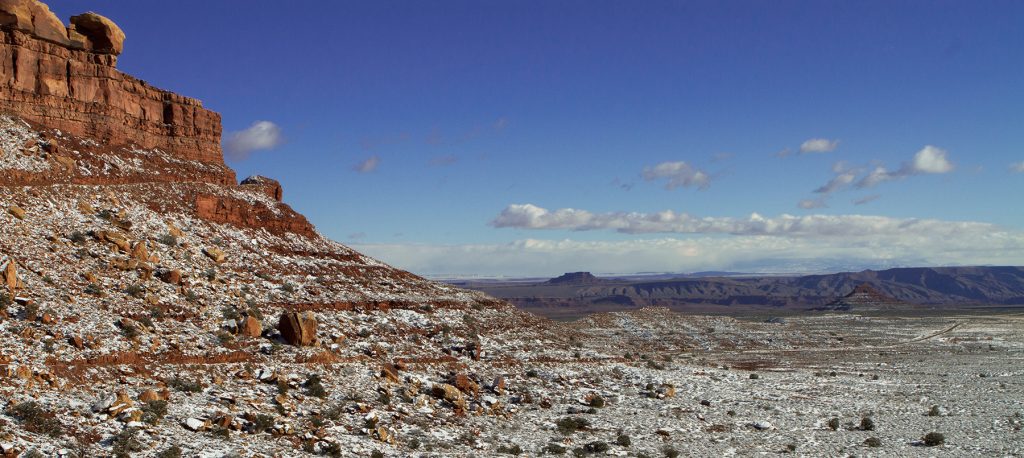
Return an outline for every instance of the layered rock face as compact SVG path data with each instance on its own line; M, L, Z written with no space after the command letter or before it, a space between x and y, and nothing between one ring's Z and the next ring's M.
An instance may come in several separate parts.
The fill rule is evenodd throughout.
M153 87L116 69L117 56L123 50L124 34L112 21L92 12L73 17L68 28L44 5L36 0L0 0L0 111L16 114L23 119L74 135L93 139L112 146L131 145L145 149L161 149L181 159L223 165L220 143L221 127L219 114L203 108L201 102Z

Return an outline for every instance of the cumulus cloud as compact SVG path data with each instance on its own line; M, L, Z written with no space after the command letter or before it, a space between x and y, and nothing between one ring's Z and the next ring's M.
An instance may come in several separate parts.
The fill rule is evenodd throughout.
M246 159L253 151L273 149L283 143L283 138L281 130L277 125L269 121L256 121L251 126L246 129L229 133L224 143L225 150L230 158L238 160Z
M707 173L692 166L682 161L676 162L664 162L652 167L645 167L642 174L643 180L648 181L667 180L665 188L671 190L680 187L696 187L700 189L707 189L710 185L710 177Z
M802 154L813 153L825 153L833 151L838 147L839 140L833 140L822 138L812 138L803 142L799 148L799 152Z
M857 188L869 188L886 181L896 180L915 175L932 174L945 174L953 171L955 167L949 160L947 151L931 145L927 145L915 154L911 162L905 164L899 169L895 171L890 171L883 166L877 166L857 183Z
M929 144L916 153L909 168L910 172L916 174L942 174L950 172L954 169L953 165L947 158L947 151L930 145Z
M818 238L864 238L918 234L955 237L967 232L978 233L985 230L998 232L999 228L988 223L941 221L942 220L860 215L812 215L798 216L783 214L776 217L767 217L754 213L746 218L720 217L699 217L669 210L653 213L625 212L594 213L584 210L567 208L552 211L530 204L513 204L505 208L489 225L498 228L536 229L551 229L575 231L609 230L629 234L662 233L689 234L720 234Z
M378 155L373 155L366 159L361 161L354 165L352 169L358 173L367 173L375 171L379 165L380 159Z
M1010 165L1009 169L1013 172L1018 173L1024 173L1024 161L1020 161L1022 162L1017 162Z
M798 203L798 207L804 209L814 209L827 207L827 205L824 198L817 199L806 199L802 200Z

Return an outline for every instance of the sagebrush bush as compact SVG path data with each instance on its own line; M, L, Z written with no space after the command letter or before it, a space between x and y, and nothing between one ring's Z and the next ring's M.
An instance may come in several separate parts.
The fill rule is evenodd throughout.
M558 431L565 435L568 435L580 430L586 429L590 427L590 422L586 418L578 417L566 417L559 420L556 424Z
M936 432L930 432L923 437L924 445L931 447L932 446L936 446L944 444L945 439L943 434Z

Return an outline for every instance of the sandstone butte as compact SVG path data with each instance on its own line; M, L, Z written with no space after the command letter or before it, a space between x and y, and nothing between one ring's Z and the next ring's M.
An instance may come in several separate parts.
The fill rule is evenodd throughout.
M51 136L39 144L25 144L23 149L40 152L50 163L38 169L0 168L0 186L71 184L95 185L193 182L255 190L280 203L284 194L278 181L263 177L251 177L237 184L234 171L225 165L221 145L222 121L218 113L204 108L200 101L163 90L117 70L117 58L124 49L125 34L112 20L92 12L73 16L66 27L45 4L35 0L0 0L0 114L8 114ZM313 229L306 219L283 204L274 209L254 206L249 202L196 188L185 202L197 216L210 221L246 227L261 227L278 234L289 232L311 237ZM110 168L99 157L119 156L127 163L141 165L101 172L89 171L88 164ZM154 150L162 155L147 154Z
M219 166L223 171L207 180L221 184L234 184L234 174L222 164L220 115L204 108L200 101L157 88L116 70L117 58L123 49L125 35L113 21L92 12L72 17L70 26L64 26L45 4L34 0L0 0L0 112L15 113L24 120L75 135L111 145L130 145L147 149L160 149L181 158Z

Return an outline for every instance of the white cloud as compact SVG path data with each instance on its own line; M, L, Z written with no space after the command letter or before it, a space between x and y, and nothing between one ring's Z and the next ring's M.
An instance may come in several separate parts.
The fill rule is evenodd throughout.
M645 167L643 171L642 176L645 181L667 180L665 188L671 190L679 187L696 187L700 189L707 189L710 185L710 176L703 171L695 168L683 161L676 162L664 162L652 167Z
M857 188L870 188L882 182L905 178L909 176L927 174L945 174L953 171L955 167L949 160L947 156L947 151L931 145L927 145L915 154L911 162L904 164L898 171L889 171L883 166L877 166L857 183Z
M1012 172L1019 173L1024 173L1024 161L1020 161L1022 162L1017 162L1010 165L1010 169Z
M798 207L804 209L814 209L827 207L827 205L824 198L817 199L806 199L802 200L798 203Z
M353 245L360 251L401 268L428 275L470 274L475 275L552 276L571 271L587 271L613 273L654 272L688 272L710 270L777 272L800 272L902 265L1021 265L1024 261L1024 233L998 230L987 224L970 223L952 234L948 232L892 231L882 237L844 238L831 237L819 239L764 236L711 236L600 241L526 239L504 244L456 245L396 244L367 244Z
M851 171L853 170L840 173L824 185L818 188L814 192L816 193L829 194L848 186L856 180L857 175L857 171Z
M950 172L954 169L953 165L947 158L947 151L930 145L929 144L916 153L909 168L910 171L916 174L942 174Z
M504 209L490 224L498 228L537 229L550 229L576 231L609 230L631 234L658 233L693 234L721 234L771 236L794 238L839 238L862 239L889 236L927 235L955 237L967 232L1000 231L998 227L988 223L945 221L941 220L862 215L812 215L796 216L785 214L770 218L754 213L746 218L720 217L698 217L668 210L655 213L625 212L596 213L570 208L552 211L530 204L513 204Z
M824 153L834 151L838 146L840 140L831 140L823 138L813 138L805 141L800 146L799 151L801 154L814 153Z
M886 181L904 177L900 175L889 172L884 166L876 166L875 168L860 180L857 184L857 188L869 188Z
M283 143L283 138L281 130L277 125L269 121L256 121L251 126L244 130L229 133L224 143L225 150L232 159L241 160L247 158L253 151L273 149Z

